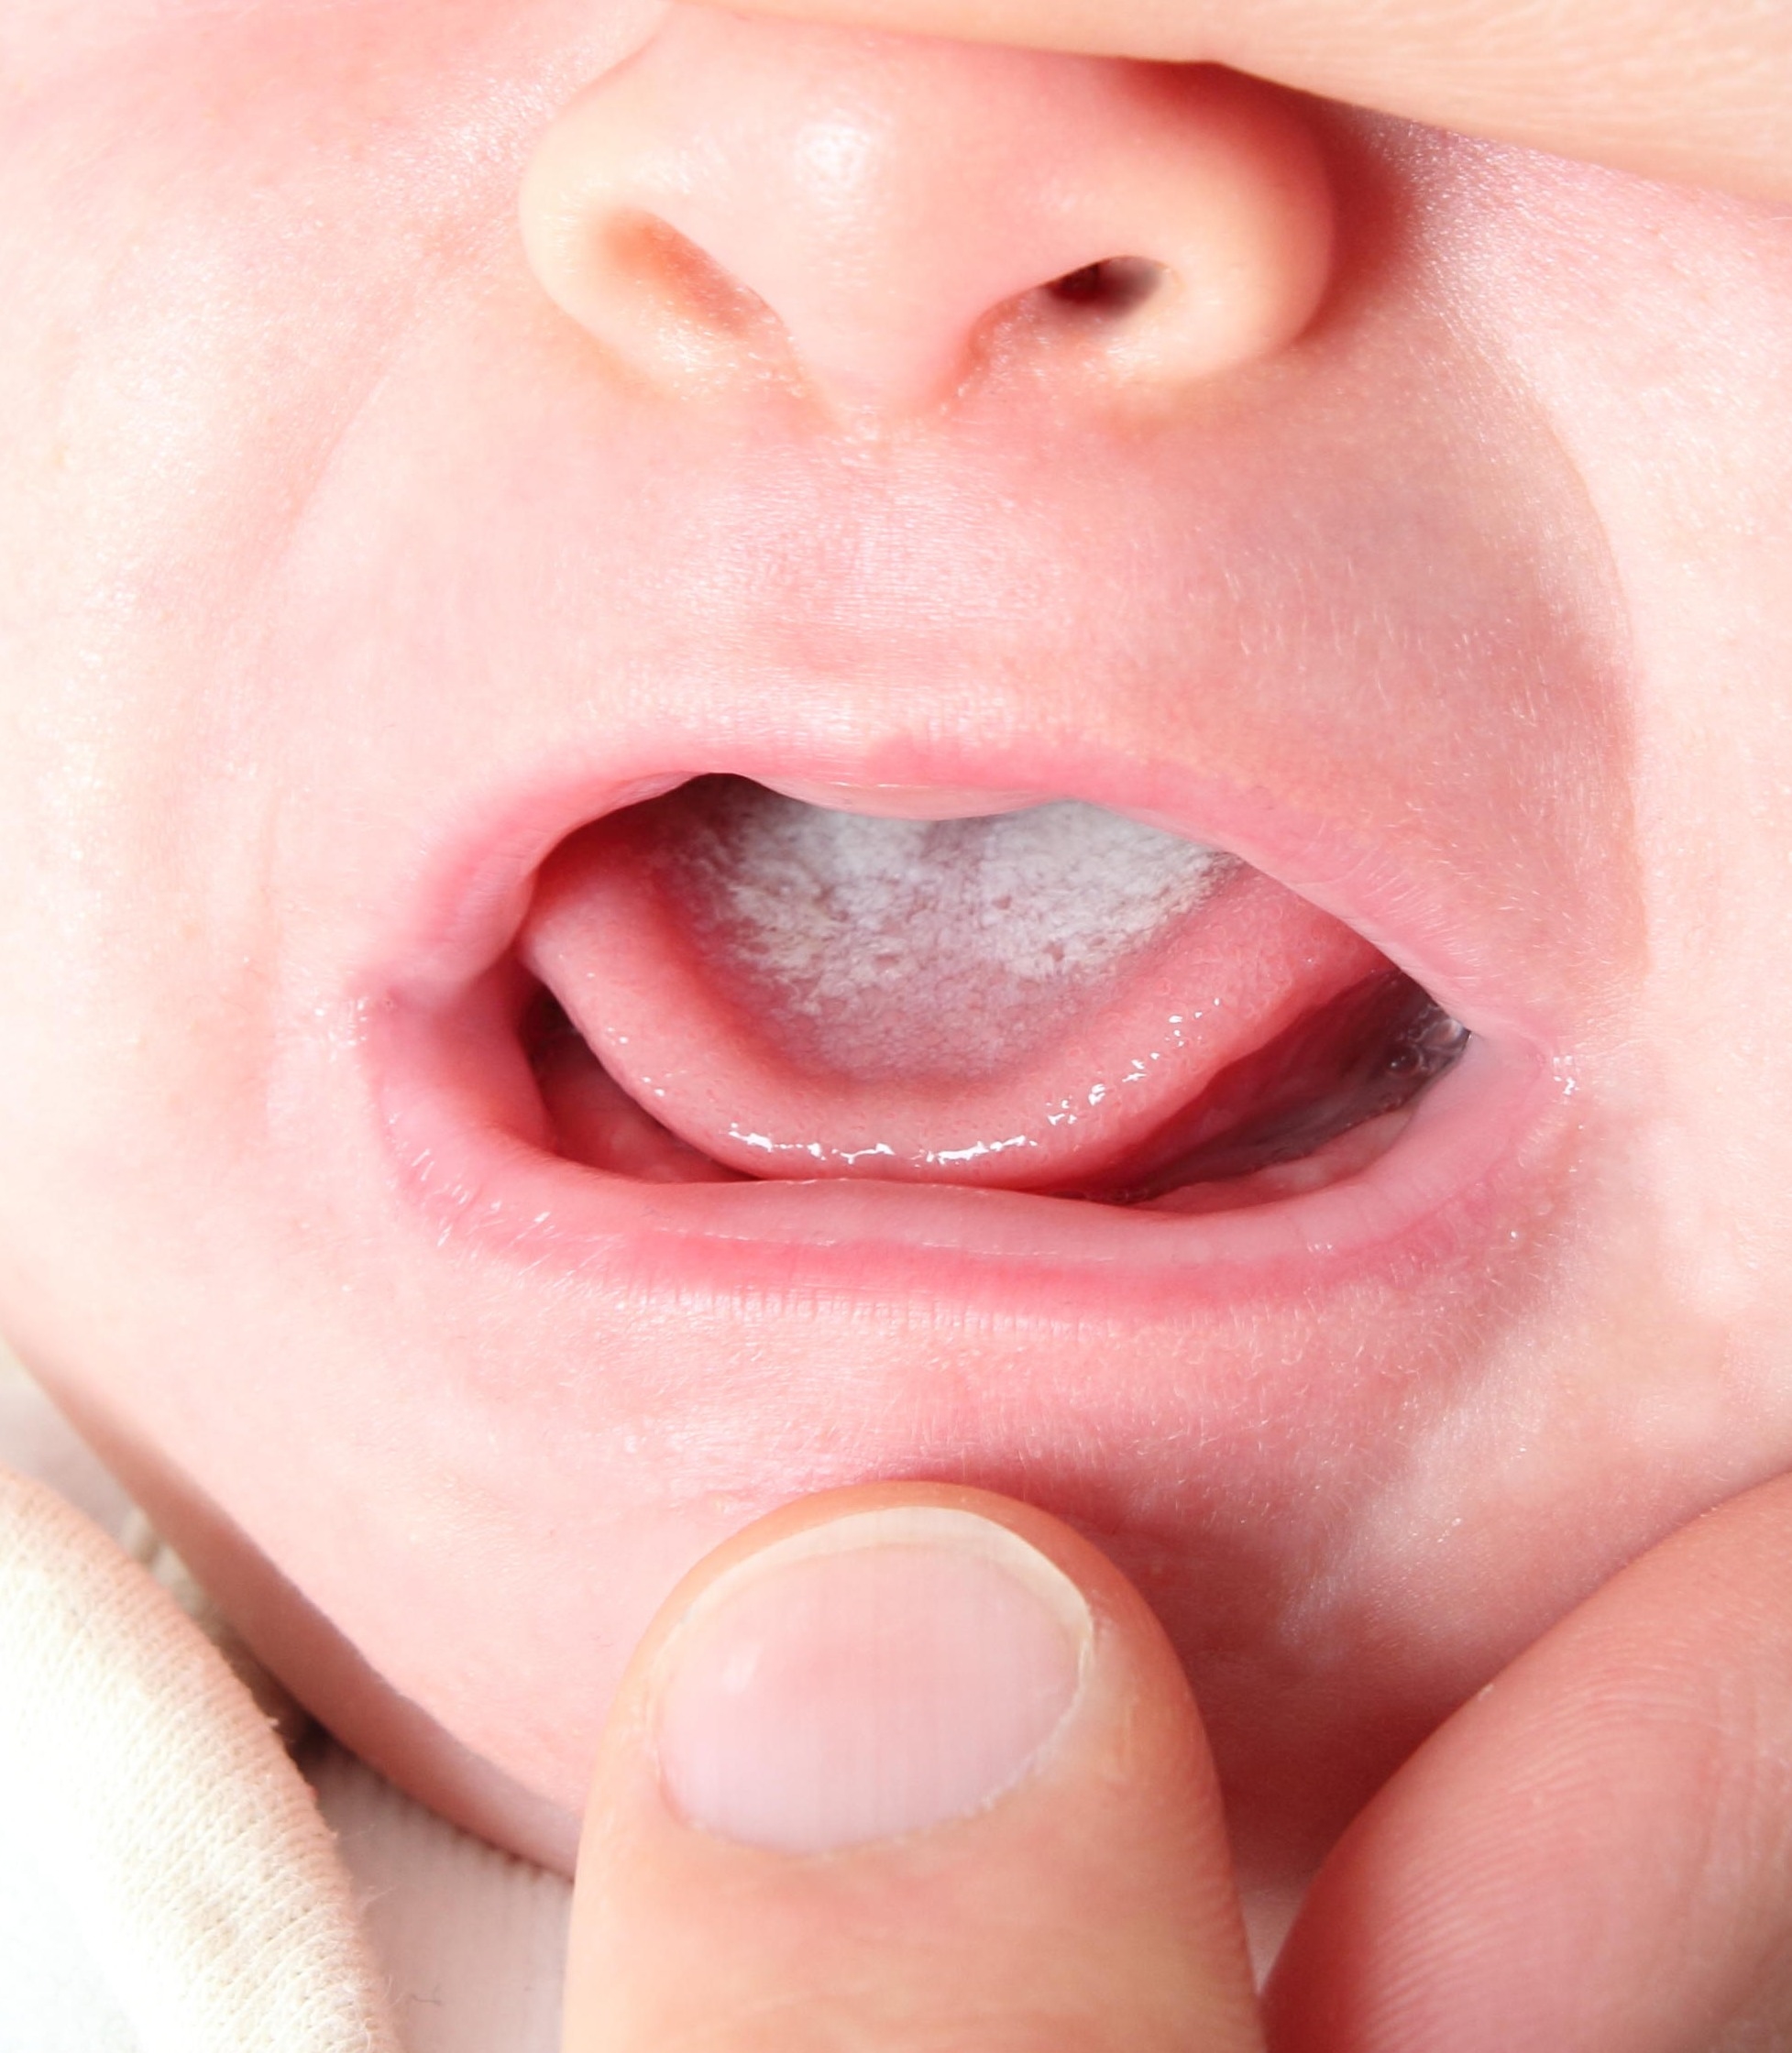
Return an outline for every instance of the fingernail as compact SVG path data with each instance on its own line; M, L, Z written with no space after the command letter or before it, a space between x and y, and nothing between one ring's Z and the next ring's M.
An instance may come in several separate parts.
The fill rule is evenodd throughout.
M792 1853L816 1853L891 1839L978 1812L1022 1777L1071 1710L1094 1631L1081 1591L1055 1565L1007 1528L967 1511L935 1506L902 1506L852 1514L799 1532L736 1564L705 1589L666 1647L659 1694L658 1735L662 1782L672 1806L694 1826L732 1840Z

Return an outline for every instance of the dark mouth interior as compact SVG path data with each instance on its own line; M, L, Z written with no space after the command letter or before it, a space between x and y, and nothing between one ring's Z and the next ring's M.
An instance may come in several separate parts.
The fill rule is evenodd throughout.
M1353 1134L1412 1109L1420 1095L1461 1057L1468 1036L1413 980L1391 968L1303 1017L1260 1048L1227 1068L1150 1146L1149 1155L1116 1183L1064 1193L1120 1204L1157 1203L1189 1187L1241 1183L1283 1166L1310 1159Z
M1380 958L1365 974L1305 1011L1204 1081L1202 1087L1116 1162L1057 1184L1015 1183L1036 1195L1151 1211L1215 1212L1270 1202L1357 1174L1393 1146L1424 1094L1461 1059L1470 1037L1416 982ZM740 1167L717 1160L656 1118L647 1103L594 1054L554 990L537 980L521 1019L524 1048L544 1100L556 1153L605 1173L654 1182L753 1180Z

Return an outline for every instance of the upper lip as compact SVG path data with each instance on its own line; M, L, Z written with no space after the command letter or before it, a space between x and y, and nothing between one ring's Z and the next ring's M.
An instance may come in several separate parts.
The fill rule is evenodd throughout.
M851 810L853 793L872 795L863 809L907 809L892 793L949 791L967 811L986 790L991 812L1030 797L1079 799L1226 850L1355 928L1481 1038L1560 1048L1569 1033L1545 977L1528 986L1523 960L1514 964L1456 901L1457 877L1414 873L1342 823L1170 763L1105 759L1096 751L1021 743L997 754L940 746L905 749L901 776L887 775L889 764L784 738L775 748L743 746L668 759L664 742L650 735L631 742L610 733L588 773L560 763L462 815L417 866L409 891L396 900L359 978L363 997L441 1004L489 970L514 942L535 873L548 853L584 825L702 774L727 774L833 797Z
M986 611L941 620L918 602L891 611L830 560L855 521L868 557L885 548L877 520L850 494L816 551L815 590L786 613L777 559L806 543L767 524L765 588L737 585L736 539L708 534L700 561L674 556L663 581L688 587L687 620L594 559L574 634L537 637L521 614L467 669L485 682L431 718L462 725L460 771L428 793L423 836L411 843L354 975L363 992L457 987L511 945L534 870L558 842L594 818L698 774L727 772L786 788L925 786L993 797L1079 798L1228 850L1355 928L1480 1037L1561 1046L1597 1007L1633 917L1626 893L1622 701L1600 622L1578 619L1508 537L1423 532L1425 502L1368 510L1391 538L1367 550L1348 540L1347 507L1303 516L1345 533L1324 573L1284 561L1260 533L1274 508L1204 514L1217 532L1186 538L1199 577L1181 565L1174 536L1102 537L1086 550L1091 580L1119 594L1066 620L1032 620L1050 598L1038 538L1003 538ZM593 718L586 671L609 661L631 681ZM491 704L513 694L527 712L492 730ZM533 681L507 635L538 650ZM907 511L890 516L911 548ZM1392 545L1429 550L1415 565Z

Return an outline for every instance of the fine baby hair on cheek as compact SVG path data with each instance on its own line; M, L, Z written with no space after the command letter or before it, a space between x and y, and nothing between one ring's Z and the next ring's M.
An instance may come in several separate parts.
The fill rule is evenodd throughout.
M1236 79L750 26L723 15L474 5L11 16L24 102L0 131L0 430L12 741L0 763L0 864L19 884L0 945L0 1236L5 1325L276 1666L352 1746L477 1829L562 1860L594 1732L625 1651L687 1564L772 1503L875 1475L958 1477L1028 1497L1096 1532L1162 1614L1204 1696L1251 1874L1287 1883L1427 1729L1617 1563L1792 1445L1768 1352L1788 1242L1776 1056L1733 1024L1773 1008L1777 765L1765 688L1783 526L1785 232L1730 203L1374 121ZM587 984L602 881L579 866L659 808L684 820L666 860L709 880L702 933L619 921L650 1029L676 941L753 989L769 1041L847 1074L1034 1057L1066 1095L1020 985L1064 991L1019 927L992 958L907 943L885 1013L848 1009L869 954L803 971L815 935L753 897L777 874L866 928L864 882L923 842L969 906L970 846L1020 850L1081 989L1128 1020L1188 961L1108 876L1099 930L1150 929L1137 953L1095 964L1071 892L1124 844L1214 923L1248 890L1281 910L1226 958L1312 975L1315 1005L1386 962L1470 1037L1374 1160L1270 1162L1249 1213L1074 1180L765 1177L690 1097L676 1126L653 1120L653 1066L592 1049L640 1028ZM757 796L752 860L702 870L708 779ZM573 1074L612 1086L601 1168L554 1129Z

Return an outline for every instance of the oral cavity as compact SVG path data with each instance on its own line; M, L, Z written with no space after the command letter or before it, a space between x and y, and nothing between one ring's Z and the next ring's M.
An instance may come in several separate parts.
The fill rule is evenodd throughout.
M544 872L523 940L523 958L556 1003L533 1053L562 1151L594 1166L650 1180L860 1177L994 1186L1175 1208L1184 1186L1250 1177L1340 1150L1340 1136L1386 1125L1460 1046L1460 1033L1365 939L1235 858L1083 804L1060 802L986 818L875 818L807 804L733 777L707 777L589 827L558 850Z

